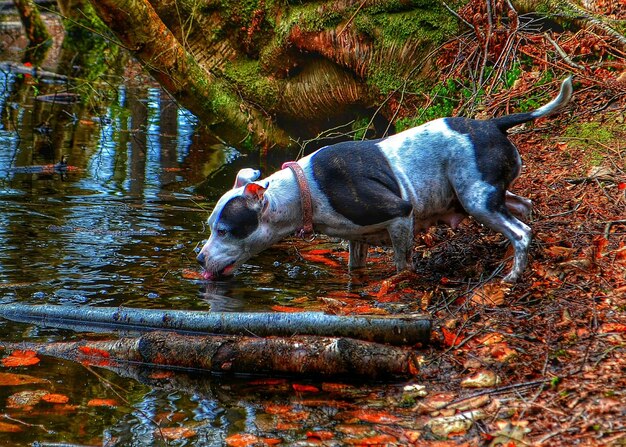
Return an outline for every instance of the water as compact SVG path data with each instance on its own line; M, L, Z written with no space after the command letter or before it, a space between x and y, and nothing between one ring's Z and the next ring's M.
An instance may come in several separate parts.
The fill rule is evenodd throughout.
M283 154L274 161L243 154L206 131L191 114L177 107L157 86L149 82L123 82L108 85L107 99L97 105L63 104L38 100L37 96L65 90L65 85L2 72L0 81L0 303L49 304L189 309L213 311L257 311L295 304L315 307L321 296L354 292L365 295L365 286L392 273L388 263L366 279L347 275L344 260L339 268L305 260L298 254L309 244L291 240L270 249L243 266L233 279L211 284L198 278L195 257L197 248L206 235L205 221L213 203L231 184L241 167L259 167L268 174L288 158ZM0 406L4 405L0 421L14 428L4 429L0 423L0 445L30 445L34 442L59 442L94 445L222 445L229 435L251 433L287 442L306 439L305 431L329 424L337 410L332 405L304 404L286 379L269 382L177 374L155 378L143 369L112 371L46 357L35 367L2 368L1 372L21 373L49 380L45 385L0 386ZM0 340L15 342L46 342L75 340L99 336L0 320ZM37 403L28 407L10 408L8 398L19 391L39 389L68 396L68 404ZM332 390L315 394L318 399L344 400L355 406L362 397L353 389L347 392ZM190 438L162 432L174 426L195 431ZM93 399L115 399L115 407L95 406L88 403ZM68 170L55 171L54 165L67 156ZM288 409L277 415L269 410L279 403ZM293 424L292 428L277 429L277 423ZM322 239L318 244L337 246Z

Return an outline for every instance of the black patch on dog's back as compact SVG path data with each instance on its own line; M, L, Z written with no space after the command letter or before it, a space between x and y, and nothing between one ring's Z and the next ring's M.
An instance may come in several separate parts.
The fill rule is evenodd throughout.
M412 208L411 204L402 198L400 189L389 163L376 144L379 140L361 142L344 142L323 148L314 155L311 160L314 178L322 191L328 199L333 209L357 225L365 226L381 223L395 218L409 215Z
M495 186L504 193L516 176L520 167L517 150L495 123L489 120L475 120L464 118L446 118L445 122L450 129L459 133L468 135L473 145L474 153L477 166L483 180Z
M257 211L251 209L246 198L242 196L237 196L228 201L224 206L219 217L219 223L225 227L232 236L239 239L243 239L247 237L255 231L259 224L258 215Z

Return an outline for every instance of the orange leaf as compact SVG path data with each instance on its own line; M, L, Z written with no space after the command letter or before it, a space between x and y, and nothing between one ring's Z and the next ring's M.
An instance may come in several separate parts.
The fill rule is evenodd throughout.
M5 373L0 372L0 386L13 386L30 384L49 383L48 380L26 375L21 374Z
M305 252L312 255L329 255L333 252L329 249L312 249Z
M150 379L156 379L154 380L164 379L168 379L174 376L174 372L172 371L153 371L149 376Z
M306 261L316 263L320 263L325 265L329 267L336 268L341 267L340 263L332 259L322 255L316 255L304 252L306 253L301 253L301 255Z
M195 270L189 269L183 269L182 271L182 275L181 275L183 279L198 280L203 280L204 278L201 272Z
M106 351L101 349L89 347L90 346L82 346L77 349L82 353L89 356L95 356L100 357L109 358L110 356L109 352Z
M342 413L336 417L343 419L351 420L355 419L366 422L384 424L390 424L395 423L401 420L399 417L383 411L372 410L364 409L360 409L362 410L349 411Z
M322 430L316 430L314 431L308 431L306 434L307 438L310 438L322 440L329 440L334 438L334 433L330 431Z
M319 390L316 386L308 385L296 384L295 383L291 385L296 392L319 392Z
M260 386L273 386L282 385L287 383L286 379L267 378L265 379L256 379L248 382L249 385Z
M600 328L600 333L619 332L626 333L626 324L616 323L604 323Z
M8 367L30 366L39 363L40 359L36 357L36 352L29 350L23 351L18 350L14 351L8 356L2 359L3 366Z
M61 394L50 393L43 396L41 400L49 403L58 404L64 404L68 402L70 398L66 396Z
M169 440L174 440L192 438L190 437L196 436L197 432L191 428L185 427L166 427L155 430L155 434L163 436L164 439Z
M472 294L470 301L475 304L481 305L492 306L500 305L504 303L506 292L510 289L507 286L497 283L487 284L483 286L476 288Z
M264 406L265 413L266 412L270 414L284 414L288 413L292 411L293 407L290 405L277 404L269 403Z
M281 421L277 423L275 428L278 430L284 431L289 430L298 430L302 428L300 424L296 422L287 422Z
M326 392L347 392L354 391L357 389L352 385L345 384L339 383L326 382L322 383L322 390Z
M605 250L609 243L609 241L605 238L601 236L596 236L592 241L594 246L595 252L595 258L598 259L602 257L602 254Z
M0 432L7 433L12 433L21 432L23 428L18 425L4 422L0 421Z
M118 406L118 402L114 399L95 398L90 400L87 404L87 406L92 407L111 407L113 408Z
M227 446L234 447L241 447L252 446L259 442L259 438L254 435L246 433L240 433L242 434L237 434L229 436L225 440Z
M503 342L493 346L491 353L492 357L497 360L501 362L507 361L516 355L517 355L517 351L508 347L506 343Z
M391 281L389 280L385 280L381 282L380 288L377 294L376 295L377 298L380 298L388 293L388 291L391 285Z
M462 337L459 336L445 327L441 327L442 332L444 339L444 344L449 347L451 347L459 345L462 341Z
M378 446L389 445L397 445L398 440L394 437L390 435L385 434L377 435L365 438L360 438L352 439L350 438L342 440L347 444L357 445L361 446L374 445Z

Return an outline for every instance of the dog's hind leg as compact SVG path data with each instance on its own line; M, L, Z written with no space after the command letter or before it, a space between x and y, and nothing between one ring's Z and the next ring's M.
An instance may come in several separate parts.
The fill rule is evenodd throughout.
M506 206L511 213L517 218L526 220L529 219L532 211L532 201L524 197L516 195L506 190L505 201Z
M365 243L351 240L349 242L349 259L348 266L350 270L365 267L368 251L369 245Z
M491 229L504 235L514 247L514 259L512 269L503 279L503 281L512 283L517 281L523 272L527 264L528 252L532 236L531 228L512 215L507 207L505 199L505 193L492 192L486 196L480 194L472 195L470 191L465 191L470 193L465 197L482 197L482 200L464 200L460 197L463 206L468 213L479 222Z

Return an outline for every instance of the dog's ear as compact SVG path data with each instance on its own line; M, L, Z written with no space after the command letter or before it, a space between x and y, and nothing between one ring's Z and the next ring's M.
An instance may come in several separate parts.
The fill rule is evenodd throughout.
M257 183L250 182L245 185L243 194L246 198L261 201L265 192L267 188Z
M236 178L233 188L241 187L259 179L261 174L259 170L248 168L244 168L239 171Z

